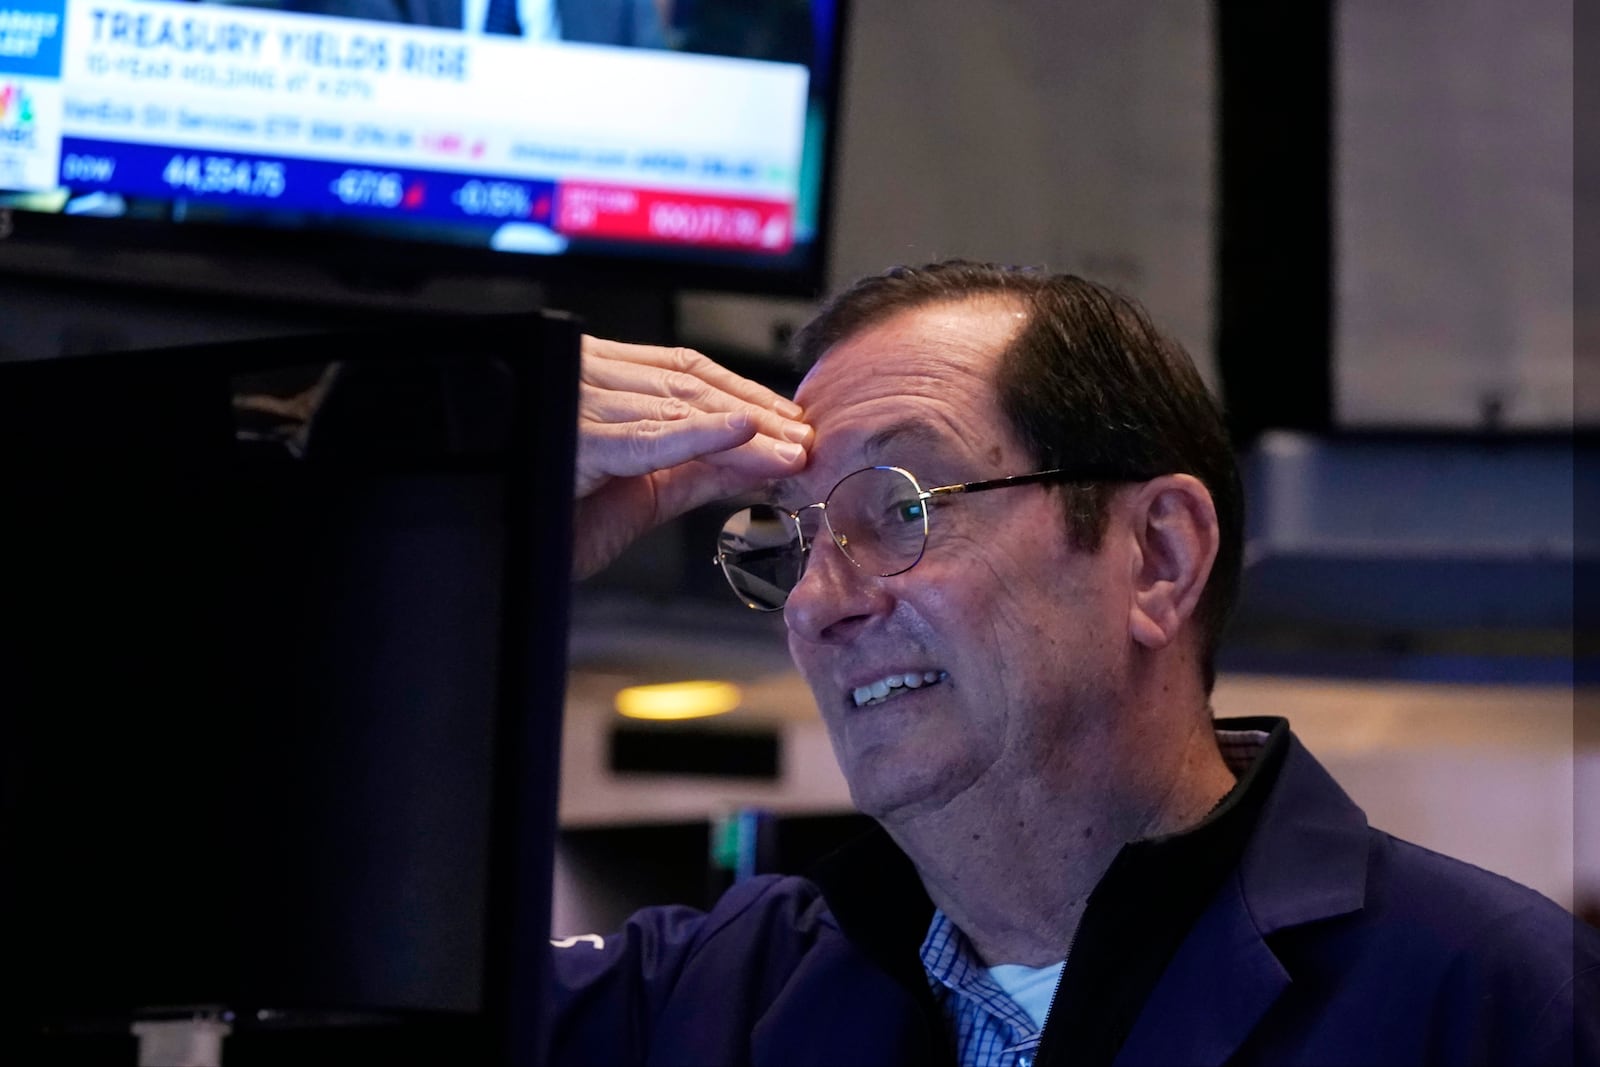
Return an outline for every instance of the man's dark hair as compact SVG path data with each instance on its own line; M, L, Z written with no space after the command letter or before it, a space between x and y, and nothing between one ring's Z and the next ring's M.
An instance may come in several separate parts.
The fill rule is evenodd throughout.
M905 310L981 297L1010 298L1028 311L1028 322L1001 357L995 384L1000 407L1042 470L1084 463L1106 464L1135 478L1157 473L1188 473L1204 483L1214 499L1220 528L1219 552L1196 612L1203 636L1202 665L1208 694L1215 681L1215 651L1238 591L1243 541L1243 495L1235 459L1219 407L1181 346L1157 330L1137 302L1083 278L1035 269L955 260L918 267L899 267L862 280L833 298L791 341L791 354L806 369L836 344ZM1093 484L1066 488L1067 526L1072 545L1083 552L1099 550L1115 485Z

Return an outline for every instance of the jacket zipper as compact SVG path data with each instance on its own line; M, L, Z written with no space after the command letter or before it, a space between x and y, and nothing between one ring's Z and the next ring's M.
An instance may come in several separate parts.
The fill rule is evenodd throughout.
M1066 972L1066 967L1070 961L1077 930L1075 929L1072 936L1069 940L1061 972L1058 976L1040 1031L1039 1041L1035 1048L1035 1054L1030 1062L1032 1067L1037 1067L1041 1062L1040 1052L1044 1051L1046 1034L1052 1018L1056 1001L1059 996Z

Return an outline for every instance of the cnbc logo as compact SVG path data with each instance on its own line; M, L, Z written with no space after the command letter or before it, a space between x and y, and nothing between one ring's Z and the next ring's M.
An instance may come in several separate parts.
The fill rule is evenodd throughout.
M34 114L34 99L20 84L12 82L0 83L0 148L8 147L28 149L35 147Z
M23 127L31 126L34 122L33 99L19 83L8 83L0 84L0 126Z

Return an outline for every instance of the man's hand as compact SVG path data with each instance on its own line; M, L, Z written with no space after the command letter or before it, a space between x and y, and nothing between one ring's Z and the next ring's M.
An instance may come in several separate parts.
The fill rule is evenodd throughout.
M692 350L628 344L583 337L575 495L577 500L573 575L580 578L595 574L646 531L696 506L753 489L767 481L795 473L805 466L813 430L799 419L802 409L773 391L732 373Z

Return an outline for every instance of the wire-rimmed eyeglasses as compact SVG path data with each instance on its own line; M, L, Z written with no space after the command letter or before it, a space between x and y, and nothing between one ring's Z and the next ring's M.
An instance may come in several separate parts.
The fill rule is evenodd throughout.
M792 512L768 503L742 508L727 518L719 533L716 561L739 599L752 609L766 611L780 610L804 573L809 550L822 526L847 559L861 571L881 578L902 574L917 564L925 552L929 527L929 503L938 497L1040 483L1085 483L1142 480L1104 466L1086 465L923 489L911 472L896 466L874 466L855 471L839 481L824 500Z

